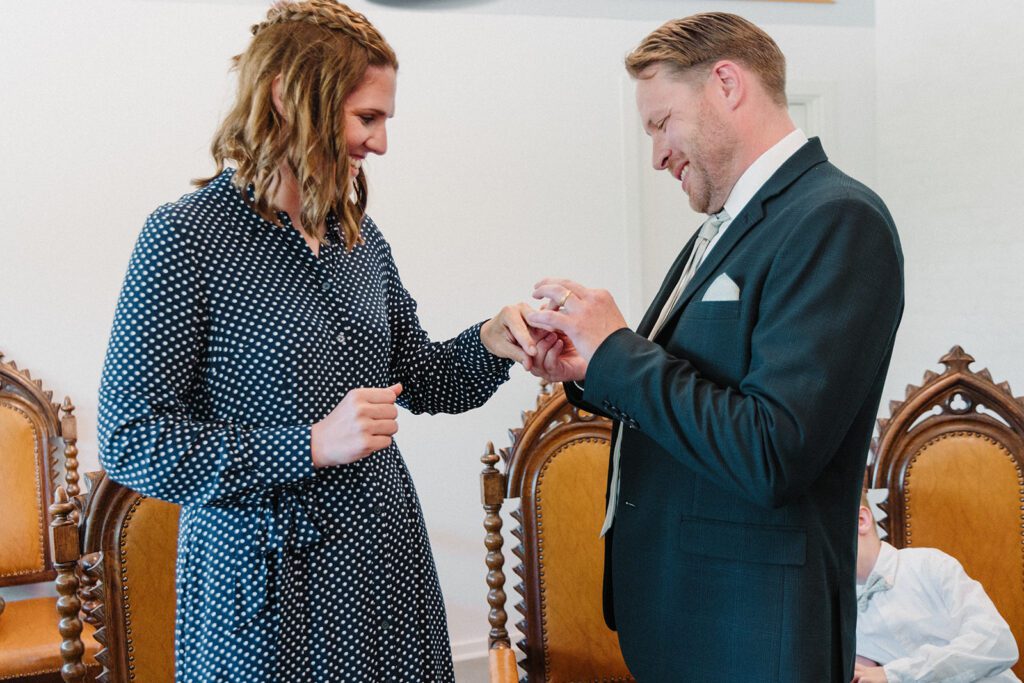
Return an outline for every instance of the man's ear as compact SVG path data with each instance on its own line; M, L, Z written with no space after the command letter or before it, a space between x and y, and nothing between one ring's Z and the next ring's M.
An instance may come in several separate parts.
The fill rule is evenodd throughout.
M730 109L734 109L742 100L745 94L746 80L746 73L734 62L730 60L721 60L712 67L710 75L715 93L719 95Z
M282 94L283 86L283 78L282 74L278 74L273 79L271 87L271 94L273 106L278 114L284 119L284 110Z

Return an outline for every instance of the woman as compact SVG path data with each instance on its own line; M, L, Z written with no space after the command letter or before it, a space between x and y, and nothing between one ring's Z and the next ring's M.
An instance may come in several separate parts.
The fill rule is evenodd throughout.
M331 0L311 0L272 7L237 63L238 97L211 147L219 171L196 191L153 212L138 239L119 301L100 391L101 462L111 477L147 495L180 503L176 681L452 681L453 675L442 600L417 495L393 438L398 403L414 412L459 412L482 404L507 377L512 358L530 366L533 341L517 307L442 343L431 343L416 317L416 304L402 286L386 240L364 212L367 196L362 159L386 152L386 121L393 111L397 60L391 48L365 17Z

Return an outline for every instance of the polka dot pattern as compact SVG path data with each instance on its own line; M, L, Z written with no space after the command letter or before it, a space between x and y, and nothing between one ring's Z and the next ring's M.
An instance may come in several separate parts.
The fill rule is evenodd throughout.
M415 413L459 412L481 405L507 377L511 362L491 356L480 343L479 323L447 342L432 343L419 324L414 301L402 285L387 242L369 217L361 224L365 243L346 253L334 220L316 257L295 229L277 227L256 215L233 184L230 168L207 186L151 214L136 244L117 308L100 391L99 424L101 462L112 478L145 494L182 505L177 561L176 682L281 681L453 681L452 665L442 598L417 493L396 444L350 465L314 470L310 448L310 425L326 416L352 388L404 384L399 404Z

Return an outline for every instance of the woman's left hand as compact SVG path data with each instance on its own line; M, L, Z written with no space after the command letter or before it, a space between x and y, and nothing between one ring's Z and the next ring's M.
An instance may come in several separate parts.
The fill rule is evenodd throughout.
M525 322L525 316L533 310L527 303L519 303L503 307L496 316L484 323L480 331L481 340L486 349L496 356L513 360L522 364L527 371L531 370L537 350L536 346L537 340L547 334L532 328Z

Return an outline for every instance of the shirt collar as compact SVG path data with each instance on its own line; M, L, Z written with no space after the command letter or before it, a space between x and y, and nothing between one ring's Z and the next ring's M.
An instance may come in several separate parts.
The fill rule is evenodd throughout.
M881 575L889 586L893 586L895 582L895 578L898 568L898 552L896 548L882 540L880 548L879 554L871 574L877 574Z
M761 188L788 159L809 140L801 129L797 128L780 140L755 160L744 172L737 181L724 205L725 210L731 218L735 218Z

